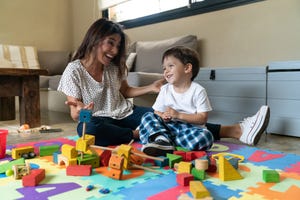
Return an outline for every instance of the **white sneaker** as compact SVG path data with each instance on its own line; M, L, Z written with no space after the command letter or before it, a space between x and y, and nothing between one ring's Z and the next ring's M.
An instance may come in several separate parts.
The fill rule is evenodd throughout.
M256 145L258 142L262 134L265 130L268 124L270 116L270 108L264 104L254 116L246 118L240 124L242 130L242 134L239 140L244 143L248 144L249 145Z

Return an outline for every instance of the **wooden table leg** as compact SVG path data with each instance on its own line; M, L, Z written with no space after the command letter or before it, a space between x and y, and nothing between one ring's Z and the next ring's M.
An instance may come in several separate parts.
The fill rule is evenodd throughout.
M24 124L25 123L29 124L31 128L37 127L41 126L40 113L40 103L39 82L39 77L37 76L25 76L27 77L23 77L22 86L22 94L20 97L20 124Z
M15 120L16 116L15 101L15 97L0 97L0 121L13 120Z

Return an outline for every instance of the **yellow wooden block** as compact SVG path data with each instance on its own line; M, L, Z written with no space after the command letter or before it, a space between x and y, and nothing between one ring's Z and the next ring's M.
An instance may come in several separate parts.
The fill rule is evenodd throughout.
M220 180L225 181L236 180L243 179L243 178L240 174L230 163L224 156L219 156L218 161L219 159L219 176Z
M129 168L130 160L130 152L132 147L129 145L128 145L123 144L119 146L117 150L117 154L120 156L123 156L124 158L123 166L126 170L127 169Z
M69 159L73 158L77 158L78 153L75 148L74 146L67 144L63 144L61 148L62 154L63 155L67 157Z
M186 162L182 161L178 163L177 168L178 166L177 171L179 173L189 173L190 175L192 167L192 163L190 162Z
M34 152L34 148L31 146L24 146L26 147L22 147L14 148L12 150L12 157L13 159L17 159L21 158L23 154L27 153Z
M79 138L76 142L76 150L84 152L84 153L88 151L89 150L89 146L92 145L96 144L95 143L95 136L91 135L85 134L84 140L83 138Z
M190 191L194 198L200 198L209 197L210 195L209 191L207 189L203 184L201 181L190 181Z

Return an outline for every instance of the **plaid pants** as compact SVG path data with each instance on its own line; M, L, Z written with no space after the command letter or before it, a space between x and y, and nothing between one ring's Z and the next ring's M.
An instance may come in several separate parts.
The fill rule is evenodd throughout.
M207 150L211 148L213 144L214 138L211 132L205 128L192 125L192 124L179 121L175 121L165 122L157 115L151 112L148 112L143 115L140 126L139 125L140 133L140 139L143 145L144 144L153 142L153 135L158 134L163 135L170 140L170 142L177 146L185 148L189 150Z

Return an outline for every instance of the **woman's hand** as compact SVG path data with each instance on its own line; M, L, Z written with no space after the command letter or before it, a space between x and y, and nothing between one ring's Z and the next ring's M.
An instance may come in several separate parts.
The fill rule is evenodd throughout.
M158 80L153 82L151 85L153 88L153 92L158 93L160 92L160 88L166 83L166 80L164 79L160 79Z
M67 101L64 102L66 103L64 104L69 105L71 113L71 116L73 120L77 121L79 117L80 111L83 109L92 110L94 107L94 102L92 102L86 105L82 102L79 100L75 98L71 97L67 97Z

